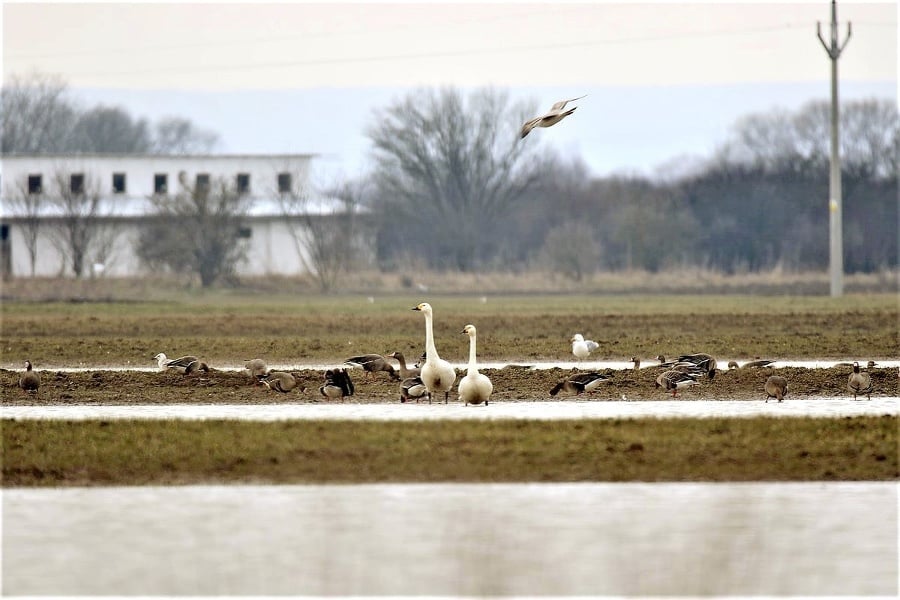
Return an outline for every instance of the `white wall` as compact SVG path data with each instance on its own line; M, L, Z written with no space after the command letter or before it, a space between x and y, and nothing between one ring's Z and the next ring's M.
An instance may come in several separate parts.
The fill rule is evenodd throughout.
M277 191L277 173L291 172L296 187L303 188L309 184L311 155L219 156L191 156L183 157L138 155L128 156L79 155L75 156L4 156L0 162L2 177L0 204L0 220L10 225L12 276L31 276L31 268L21 220L14 217L21 213L10 200L18 193L17 185L26 182L29 174L42 174L45 193L52 192L54 174L84 173L87 180L94 179L100 182L104 206L102 215L121 217L108 222L106 235L114 236L113 250L105 260L97 256L95 248L87 258L85 276L89 276L92 263L103 263L101 276L138 276L146 271L134 253L141 218L152 207L147 198L153 194L154 173L168 173L170 193L176 193L179 172L185 172L191 186L197 173L209 173L212 181L221 176L233 182L237 173L248 173L250 177L250 194L256 204L248 220L251 233L248 243L248 259L237 268L242 275L301 274L305 271L289 226L277 209L271 195ZM35 274L39 276L71 275L71 269L57 245L54 218L44 218L41 223ZM126 194L112 194L112 173L126 173ZM308 207L311 212L331 211L326 200Z

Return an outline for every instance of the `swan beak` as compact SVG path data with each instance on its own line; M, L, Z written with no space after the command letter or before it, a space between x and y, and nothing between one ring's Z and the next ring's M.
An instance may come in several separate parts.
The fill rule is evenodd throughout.
M414 307L410 310L416 311L420 311L421 309L417 306L415 307Z

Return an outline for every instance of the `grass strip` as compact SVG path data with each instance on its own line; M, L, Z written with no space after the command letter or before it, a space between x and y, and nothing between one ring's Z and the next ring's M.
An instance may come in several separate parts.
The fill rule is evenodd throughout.
M167 485L209 483L504 482L637 481L771 481L896 480L898 476L898 420L897 416L828 419L735 418L687 420L672 419L555 421L456 421L428 422L300 421L269 423L238 421L24 421L2 421L3 486Z

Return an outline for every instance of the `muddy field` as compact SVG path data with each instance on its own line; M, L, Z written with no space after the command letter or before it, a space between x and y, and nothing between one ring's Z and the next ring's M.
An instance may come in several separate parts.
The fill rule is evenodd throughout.
M208 373L187 376L172 372L132 372L110 371L65 372L39 371L43 383L38 393L25 393L17 387L18 372L0 369L4 406L78 404L126 405L163 404L232 404L333 403L338 401L324 398L317 389L322 383L323 371L294 370L299 386L289 393L280 393L255 384L245 373L213 370ZM778 373L789 380L788 402L809 397L844 397L849 395L846 385L849 367L818 369L786 367L754 369L721 370L713 380L701 379L701 385L678 392L678 397L687 400L765 400L763 385L769 374ZM500 369L483 369L494 384L493 402L545 401L554 399L549 393L554 384L573 372L561 369L531 369L523 367L507 367ZM603 401L627 399L636 401L669 399L671 395L655 387L655 379L661 370L655 367L646 367L639 370L610 370L600 371L611 376L610 381L595 392L581 395L579 399ZM367 378L360 369L349 370L355 386L355 394L343 402L368 403L399 403L399 384L383 373ZM870 369L875 389L873 396L898 396L896 369ZM572 395L560 393L555 399L571 399ZM449 397L456 402L455 388Z

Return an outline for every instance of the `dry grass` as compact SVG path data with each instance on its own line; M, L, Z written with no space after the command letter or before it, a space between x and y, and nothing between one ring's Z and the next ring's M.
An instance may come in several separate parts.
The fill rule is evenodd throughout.
M130 485L201 483L267 483L603 481L759 481L896 480L898 476L898 418L887 416L805 420L772 418L689 420L636 420L448 422L288 422L271 424L247 422L133 421L94 422L8 421L3 422L3 486Z

